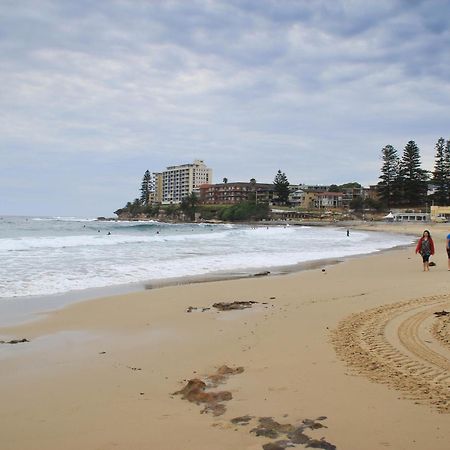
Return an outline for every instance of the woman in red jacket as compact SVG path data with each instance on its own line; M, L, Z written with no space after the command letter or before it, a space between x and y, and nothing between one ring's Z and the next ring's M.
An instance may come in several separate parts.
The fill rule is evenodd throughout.
M434 255L435 250L433 241L430 234L428 230L425 230L422 236L419 240L415 250L416 254L419 252L423 259L423 271L429 271L429 259L431 255Z

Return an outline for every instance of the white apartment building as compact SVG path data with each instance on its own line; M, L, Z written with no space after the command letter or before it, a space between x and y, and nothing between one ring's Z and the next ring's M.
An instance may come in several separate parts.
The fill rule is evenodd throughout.
M208 168L202 160L195 160L194 163L167 167L166 171L162 171L161 196L160 196L162 204L179 203L186 197L194 191L197 191L201 184L212 184L212 169Z

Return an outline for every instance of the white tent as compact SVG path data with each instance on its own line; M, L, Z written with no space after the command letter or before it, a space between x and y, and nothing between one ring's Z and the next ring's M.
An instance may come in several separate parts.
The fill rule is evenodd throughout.
M392 212L388 212L390 213L383 217L383 218L389 221L393 221L394 219L394 214L393 216Z

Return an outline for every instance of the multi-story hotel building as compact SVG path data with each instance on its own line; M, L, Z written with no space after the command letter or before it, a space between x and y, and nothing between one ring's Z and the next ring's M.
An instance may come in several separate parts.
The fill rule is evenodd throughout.
M196 160L191 164L187 164L167 167L166 170L156 176L156 197L162 204L179 203L194 191L198 191L200 185L212 183L212 169L208 168L202 160Z

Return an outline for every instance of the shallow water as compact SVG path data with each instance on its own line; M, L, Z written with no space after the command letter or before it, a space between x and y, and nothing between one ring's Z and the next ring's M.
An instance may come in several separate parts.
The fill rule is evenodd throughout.
M0 222L0 302L24 297L60 294L91 288L164 280L222 272L234 272L251 268L265 268L294 265L307 261L323 259L334 259L347 256L370 253L400 245L411 244L411 237L400 235L375 232L352 231L347 238L345 229L328 227L284 226L254 227L245 225L173 224L154 222L130 222L96 221L91 219L59 218L3 217Z

